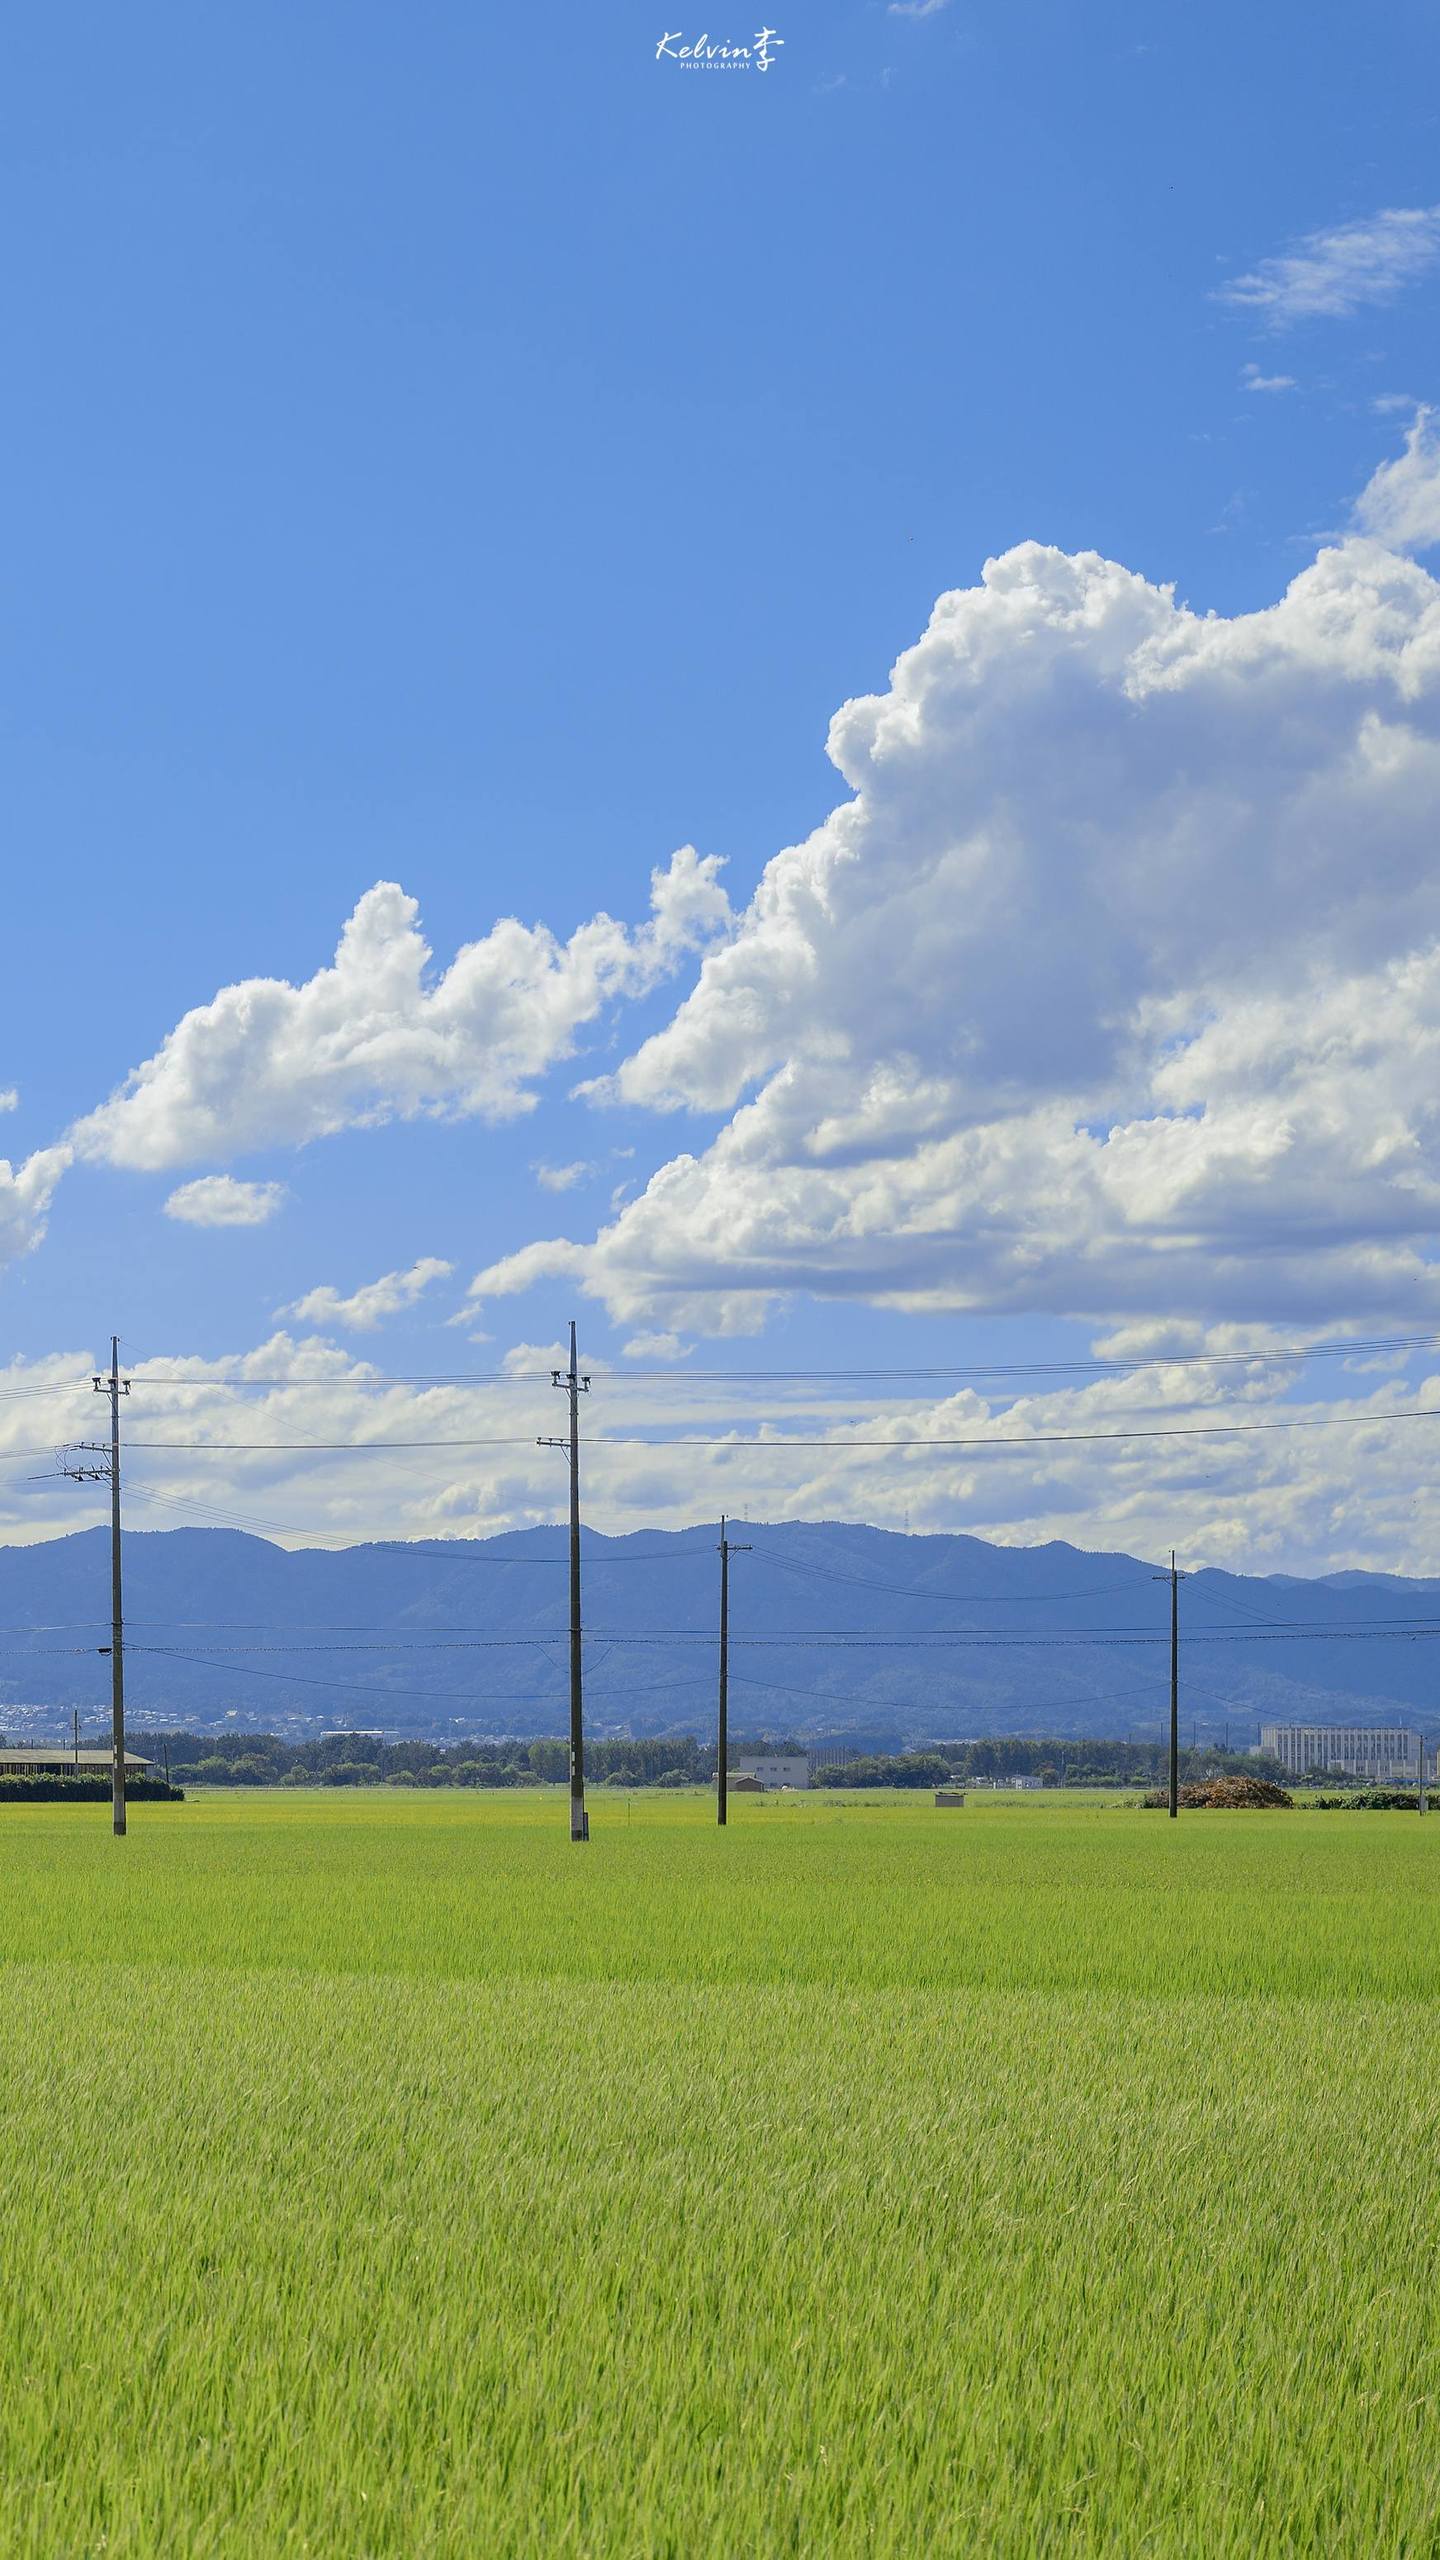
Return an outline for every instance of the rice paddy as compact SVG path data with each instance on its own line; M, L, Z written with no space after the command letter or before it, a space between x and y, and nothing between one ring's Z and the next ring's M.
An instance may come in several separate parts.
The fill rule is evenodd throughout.
M736 1800L723 1836L699 1796L595 1794L589 1850L569 1846L561 1795L252 1793L135 1809L124 1845L91 1808L5 1809L0 1837L0 2087L8 2178L0 2368L0 2551L16 2555L570 2555L907 2554L1420 2554L1440 2549L1440 2358L1432 2300L1440 1819L1301 1813L1165 1817L1105 1801Z

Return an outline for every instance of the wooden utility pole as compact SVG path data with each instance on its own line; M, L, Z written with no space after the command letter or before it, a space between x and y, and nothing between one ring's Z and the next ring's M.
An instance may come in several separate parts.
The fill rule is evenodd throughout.
M99 1650L110 1655L112 1666L112 1818L115 1837L126 1834L126 1765L124 1699L124 1642L121 1537L120 1399L130 1392L130 1380L121 1378L118 1367L118 1337L112 1337L112 1359L110 1373L92 1375L92 1390L110 1397L110 1435L108 1443L82 1443L76 1457L99 1459L99 1464L61 1461L61 1473L80 1482L108 1482L111 1494L111 1645Z
M567 1454L570 1477L570 1836L573 1841L588 1841L589 1834L584 1792L584 1765L579 1470L579 1395L590 1390L590 1377L578 1372L576 1324L570 1321L570 1357L568 1371L552 1370L552 1386L566 1390L569 1410L569 1431L566 1439L542 1438L537 1445L562 1449Z
M112 1361L108 1381L97 1378L92 1382L96 1390L109 1392L110 1412L109 1474L111 1497L112 1550L111 1559L112 1607L112 1796L113 1830L117 1837L126 1833L126 1794L121 1513L120 1406L122 1384L118 1369L118 1337L112 1337ZM129 1380L123 1382L123 1392L129 1393Z
M721 1515L719 1550L721 1562L720 1596L717 1779L717 1823L721 1828L727 1825L728 1773L729 1558L732 1552L750 1552L750 1546L739 1546L726 1536L726 1517Z
M1179 1662L1178 1583L1183 1577L1177 1569L1175 1552L1172 1551L1169 1571L1152 1578L1168 1582L1170 1587L1170 1699L1169 1722L1168 1811L1170 1819L1178 1818L1179 1772Z
M1418 1792L1418 1811L1423 1816L1427 1811L1427 1799L1424 1734L1422 1730L1417 1732Z

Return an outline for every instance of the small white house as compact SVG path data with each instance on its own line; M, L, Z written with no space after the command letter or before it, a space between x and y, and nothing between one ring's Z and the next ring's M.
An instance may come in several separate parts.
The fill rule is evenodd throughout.
M735 1777L754 1779L766 1792L783 1788L806 1789L811 1783L808 1757L796 1755L769 1758L743 1757L730 1765L730 1774Z

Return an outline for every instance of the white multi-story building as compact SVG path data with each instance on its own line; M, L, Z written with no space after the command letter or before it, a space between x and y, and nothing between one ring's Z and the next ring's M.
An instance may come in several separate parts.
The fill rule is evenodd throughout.
M1413 1728L1391 1727L1261 1724L1260 1749L1278 1759L1287 1775L1299 1779L1314 1771L1332 1770L1383 1784L1415 1784L1422 1738ZM1437 1753L1425 1752L1427 1779L1436 1775Z
M753 1778L765 1790L788 1788L806 1789L810 1784L810 1764L807 1756L752 1757L742 1757L730 1764L731 1775Z

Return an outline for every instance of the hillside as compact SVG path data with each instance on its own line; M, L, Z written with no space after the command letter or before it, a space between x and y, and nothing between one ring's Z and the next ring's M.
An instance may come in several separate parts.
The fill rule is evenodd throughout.
M1168 1596L1150 1561L1056 1545L1016 1550L957 1535L908 1536L845 1523L747 1525L748 1552L732 1559L732 1727L863 1739L874 1746L1000 1731L1153 1735L1166 1711ZM134 1726L238 1724L300 1735L342 1725L433 1735L558 1732L567 1713L567 1582L564 1534L550 1527L474 1542L292 1551L222 1528L126 1533L127 1691ZM1203 1736L1251 1740L1262 1716L1416 1720L1431 1712L1433 1656L1418 1623L1440 1629L1440 1582L1347 1573L1314 1580L1204 1572L1182 1585L1182 1714ZM716 1527L584 1539L588 1717L596 1732L708 1730L715 1700ZM108 1533L94 1529L39 1546L0 1549L0 1719L10 1734L59 1730L77 1708L87 1723L108 1709Z

